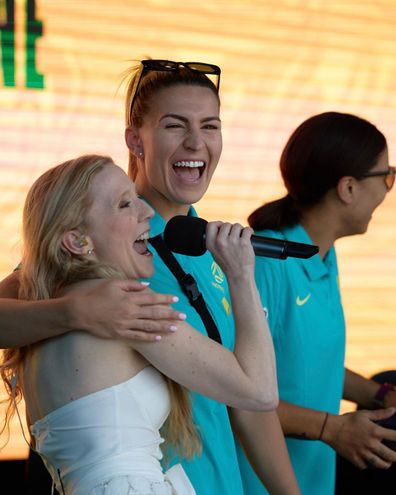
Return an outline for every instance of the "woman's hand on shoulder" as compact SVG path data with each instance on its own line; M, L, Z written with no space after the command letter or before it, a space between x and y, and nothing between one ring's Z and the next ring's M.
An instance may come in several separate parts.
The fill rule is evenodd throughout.
M251 237L253 230L249 227L244 227L239 224L224 223L219 221L208 223L206 231L206 246L212 254L215 260L220 266L227 276L239 277L247 273L254 268L255 257L251 242Z
M129 280L97 279L74 284L65 290L65 296L69 298L71 305L71 316L74 328L87 331L99 337L113 339L122 339L151 342L160 340L162 335L174 332L177 324L186 317L170 305L177 302L178 298L170 295L156 293L149 289L147 284Z

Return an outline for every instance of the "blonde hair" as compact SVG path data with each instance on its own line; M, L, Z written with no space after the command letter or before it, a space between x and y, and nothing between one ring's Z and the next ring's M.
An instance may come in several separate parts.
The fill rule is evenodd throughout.
M62 245L62 239L65 232L72 230L85 231L85 215L93 200L89 193L91 181L106 166L115 165L110 157L97 155L85 155L61 164L49 170L39 177L28 192L23 211L23 250L20 274L19 298L26 300L43 300L56 296L61 288L78 281L95 278L126 278L124 274L109 265L86 256L72 254ZM182 449L183 454L190 456L197 450L197 438L194 434L189 397L184 388L167 378L171 399L171 412L166 423L167 441ZM15 412L16 405L22 398L22 392L19 380L24 359L30 347L26 346L19 349L4 349L0 372L8 396L6 414L1 434L5 431L9 432L9 422Z

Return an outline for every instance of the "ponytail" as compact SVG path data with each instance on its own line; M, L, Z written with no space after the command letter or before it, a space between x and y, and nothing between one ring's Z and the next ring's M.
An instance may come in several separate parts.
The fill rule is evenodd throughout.
M248 220L249 225L256 231L267 229L278 230L298 224L301 217L301 211L296 202L288 193L287 195L282 198L266 203L255 210L249 215Z

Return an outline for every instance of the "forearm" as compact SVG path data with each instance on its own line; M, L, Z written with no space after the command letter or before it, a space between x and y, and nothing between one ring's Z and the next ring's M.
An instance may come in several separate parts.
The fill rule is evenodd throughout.
M278 414L284 435L305 440L317 440L320 438L323 426L326 419L326 412L306 408L287 402L281 400L278 407Z
M24 301L13 299L3 299L0 299L0 348L4 348L19 347L30 344L67 332L73 328L71 301L67 298L54 299L42 301Z
M15 271L9 275L4 279L0 283L0 298L18 298L19 280L18 271Z
M72 324L71 317L72 313L71 308L72 302L67 298L42 301L22 301L17 299L19 286L19 272L15 271L0 282L0 348L5 348L20 347L64 333L72 328Z
M246 455L257 476L271 494L280 495L291 495L300 493L292 467L277 413L274 411L259 413L254 413L240 410L230 409L229 412L233 429L244 449Z
M266 388L268 399L272 409L277 406L278 398L275 359L273 344L261 302L255 283L254 278L246 276L245 281L240 277L236 280L229 280L231 298L234 315L236 330L236 335L234 352L241 366L249 375L255 379L261 379Z
M279 417L285 435L304 440L320 440L332 448L340 455L346 458L360 469L364 469L369 466L384 469L390 467L391 463L396 461L396 453L384 445L382 440L396 441L396 431L376 425L376 421L388 418L395 411L391 409L371 411L358 411L341 415L327 413L304 408L281 401L278 410Z
M376 406L374 399L376 394L379 389L380 385L374 381L366 378L346 368L345 371L343 398L356 403L363 408L371 409Z

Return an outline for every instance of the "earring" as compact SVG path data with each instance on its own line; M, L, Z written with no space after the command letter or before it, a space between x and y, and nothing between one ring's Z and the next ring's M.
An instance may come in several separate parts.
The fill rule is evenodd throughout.
M92 255L94 251L94 249L89 249L87 253L88 255Z
M141 159L144 155L143 151L139 151L139 156Z

